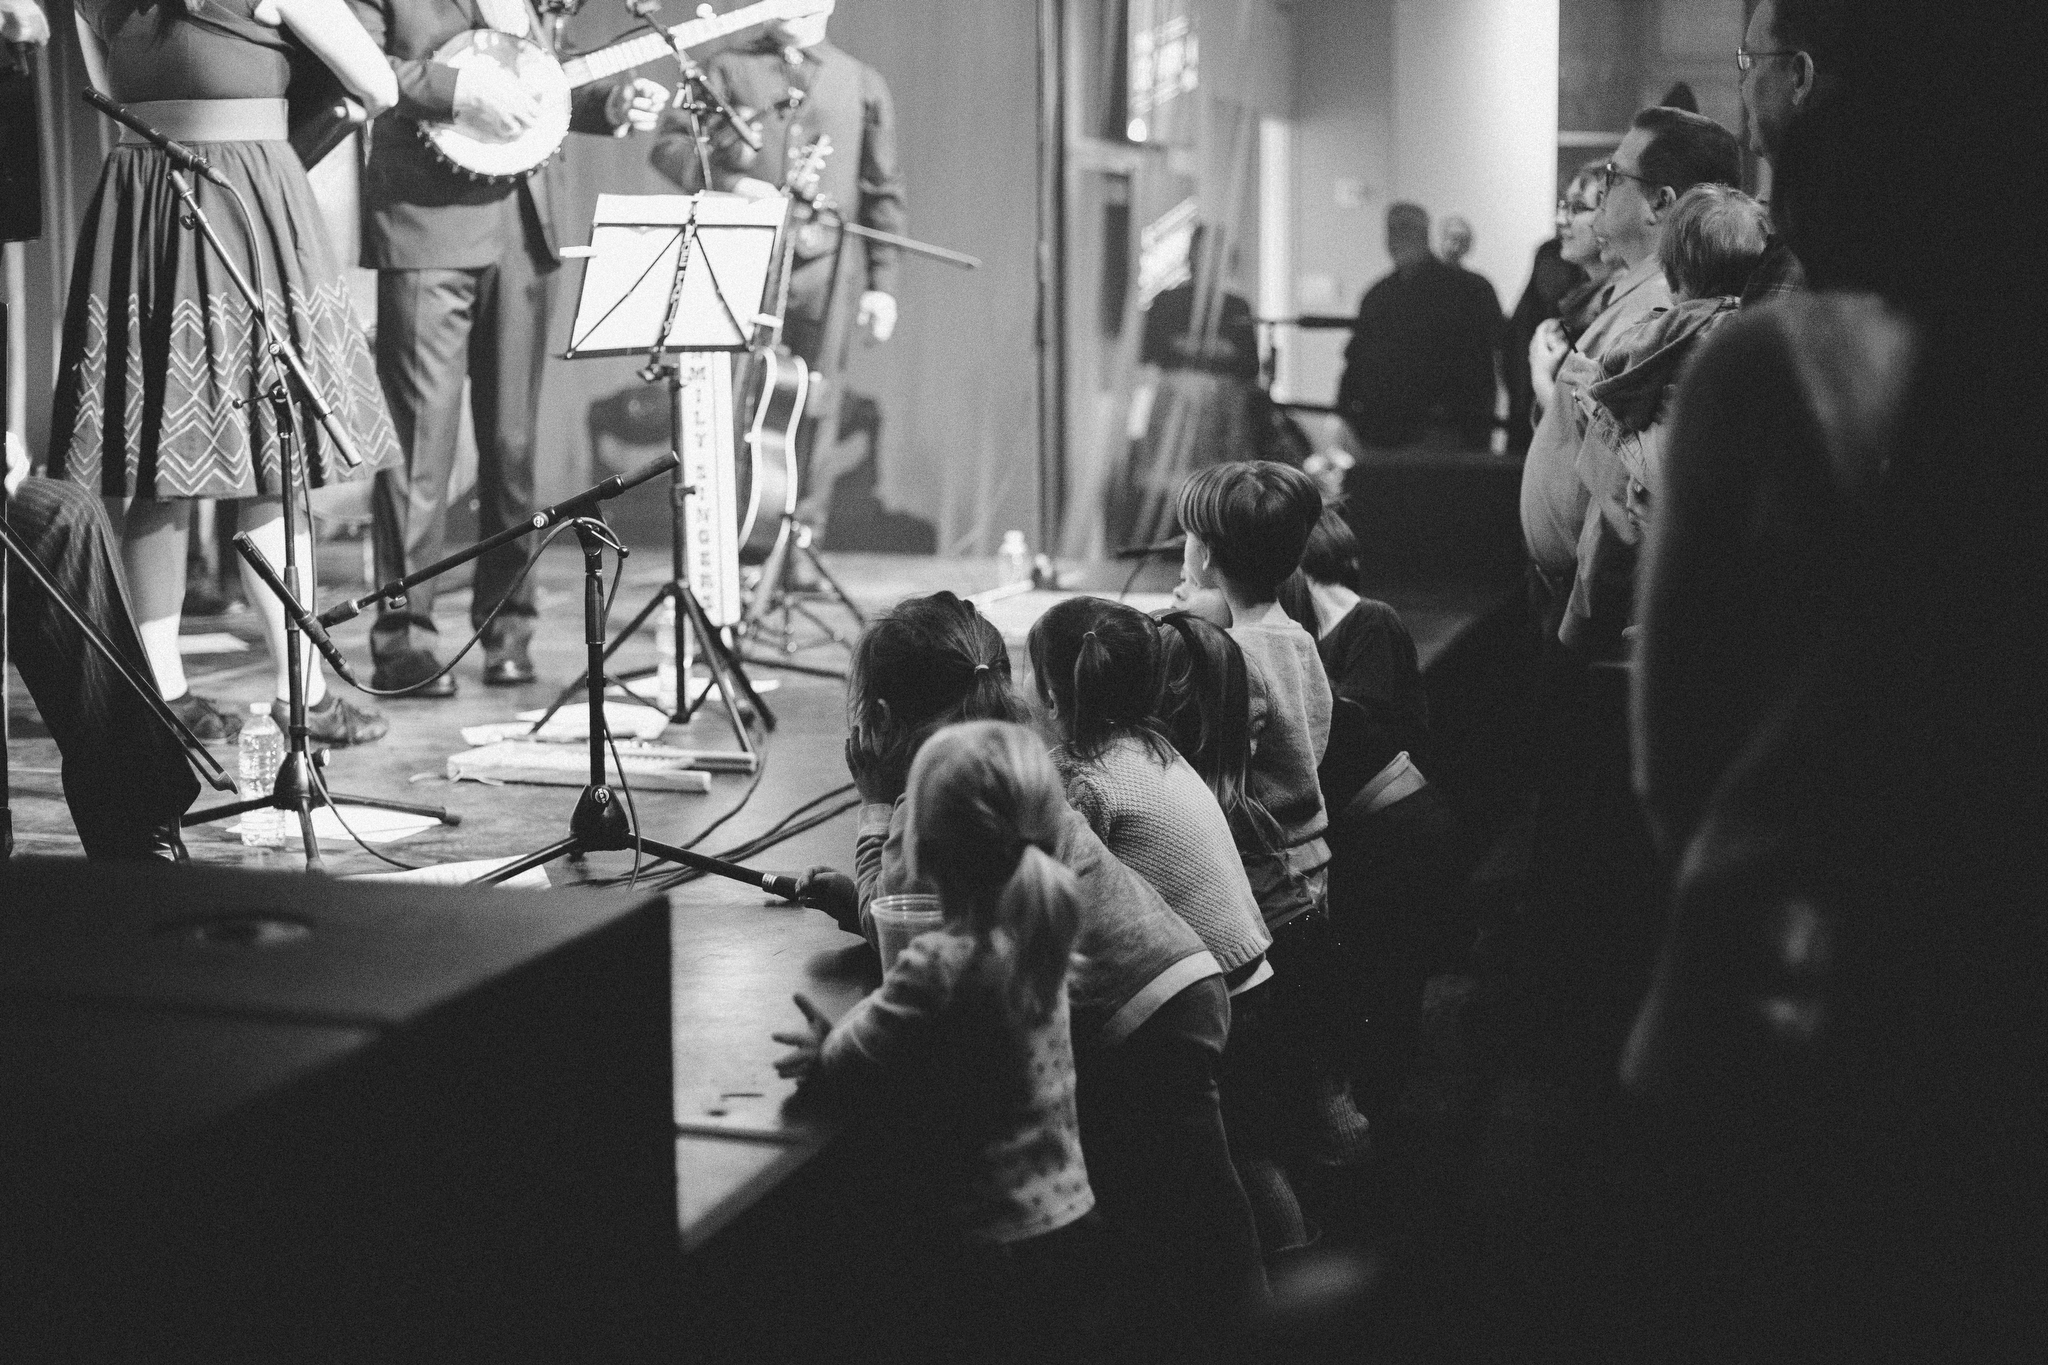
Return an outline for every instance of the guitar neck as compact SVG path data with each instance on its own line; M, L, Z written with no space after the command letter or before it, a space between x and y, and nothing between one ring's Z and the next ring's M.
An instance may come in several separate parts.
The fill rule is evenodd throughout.
M573 89L672 54L669 39L686 51L778 17L788 7L774 0L768 0L721 15L713 15L670 27L667 39L656 33L643 33L590 53L563 60L561 64Z

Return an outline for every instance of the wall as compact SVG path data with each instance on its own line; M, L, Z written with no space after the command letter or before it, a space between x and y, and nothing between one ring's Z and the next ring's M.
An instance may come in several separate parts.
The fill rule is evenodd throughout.
M832 22L833 41L876 67L892 87L899 123L899 150L908 185L911 235L982 257L982 268L972 273L906 258L902 269L901 322L895 339L880 349L855 345L848 385L879 399L883 417L877 493L885 508L934 522L939 554L993 553L1004 529L1037 525L1036 253L1037 115L1035 6L1025 0L965 4L954 0L856 0L841 5Z
M1465 265L1491 280L1509 310L1525 285L1534 248L1553 232L1554 164L1558 110L1558 9L1555 0L1399 0L1395 13L1394 104L1394 181L1399 197L1422 203L1436 220L1456 212L1472 222L1476 244Z
M1381 226L1386 207L1392 200L1394 0L1300 0L1292 12L1296 29L1294 250L1295 308L1308 314L1353 312L1364 289L1389 268ZM1343 333L1313 332L1288 337L1292 387L1285 395L1325 403L1333 396L1341 368Z

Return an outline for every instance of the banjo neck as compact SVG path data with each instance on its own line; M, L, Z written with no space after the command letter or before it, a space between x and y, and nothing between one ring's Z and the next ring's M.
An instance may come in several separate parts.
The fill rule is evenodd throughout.
M671 54L671 42L686 50L772 20L807 16L822 7L817 0L765 0L733 11L699 18L667 28L666 34L644 33L589 53L560 60L571 88L580 87Z

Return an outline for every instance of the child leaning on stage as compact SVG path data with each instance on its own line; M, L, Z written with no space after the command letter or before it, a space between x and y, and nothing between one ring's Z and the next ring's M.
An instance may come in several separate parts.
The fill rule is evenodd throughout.
M1325 1164L1348 1164L1366 1155L1368 1124L1357 1108L1340 1057L1341 1022L1354 1006L1355 981L1348 978L1327 915L1329 848L1323 836L1328 824L1317 770L1329 741L1333 696L1313 637L1286 613L1276 594L1295 569L1323 512L1320 489L1300 470L1268 460L1214 465L1191 476L1179 492L1179 519L1185 535L1183 587L1211 592L1228 612L1228 633L1244 655L1249 689L1249 798L1272 819L1274 853L1246 849L1246 868L1274 941L1267 955L1276 974L1261 1061L1276 1111L1272 1120L1299 1150Z
M1277 857L1253 860L1248 870L1270 929L1323 905L1329 850L1322 836L1327 823L1316 771L1328 742L1333 697L1313 638L1288 616L1277 600L1277 589L1295 570L1323 508L1316 483L1299 470L1270 460L1213 465L1190 477L1179 492L1179 519L1185 535L1183 573L1186 584L1218 591L1229 610L1229 632L1247 658L1253 751L1249 794L1271 815L1279 830Z
M1080 912L1075 878L1050 852L1064 811L1058 776L1039 739L1021 726L984 721L946 727L920 747L909 776L908 857L917 877L937 890L943 914L942 928L919 936L903 949L880 986L830 1026L810 1001L797 997L810 1031L774 1035L794 1048L776 1067L814 1090L845 1093L878 1089L886 1077L908 1081L887 1093L909 1097L916 1124L937 1167L936 1182L954 1226L966 1243L980 1302L964 1313L1009 1358L1059 1358L1096 1292L1100 1233L1088 1215L1095 1202L1081 1148L1066 980ZM1020 1332L1037 1348L1018 1351Z
M1157 889L1170 907L1194 928L1230 980L1258 969L1270 941L1228 821L1212 790L1177 751L1158 717L1161 653L1158 629L1149 617L1127 606L1097 597L1076 597L1054 605L1031 628L1028 643L1035 685L1058 743L1052 754L1065 782L1069 801L1114 855Z

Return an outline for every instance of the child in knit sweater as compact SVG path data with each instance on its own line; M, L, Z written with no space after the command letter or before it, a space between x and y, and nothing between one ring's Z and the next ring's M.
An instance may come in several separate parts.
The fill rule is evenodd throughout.
M1157 629L1150 618L1122 604L1096 597L1076 597L1053 606L1031 629L1028 643L1036 689L1057 744L1052 755L1066 783L1069 800L1113 854L1156 887L1171 908L1194 928L1229 978L1252 979L1270 940L1222 807L1196 771L1178 754L1157 717L1161 651Z
M1280 836L1277 858L1256 861L1247 869L1271 929L1323 905L1329 850L1322 836L1328 824L1315 771L1328 741L1332 694L1313 638L1288 616L1277 600L1278 588L1295 570L1323 508L1315 482L1297 469L1268 460L1216 465L1193 474L1179 492L1179 516L1185 535L1183 582L1219 592L1229 611L1229 630L1248 662L1253 753L1249 792L1276 821Z

